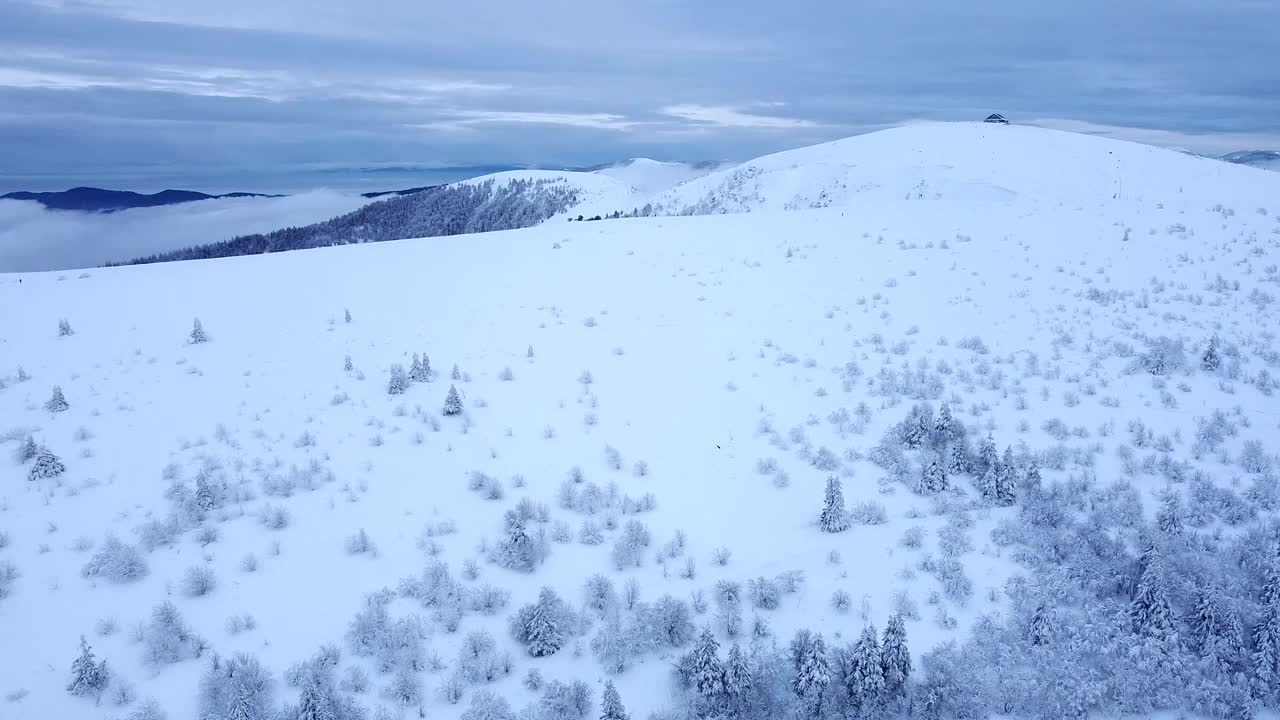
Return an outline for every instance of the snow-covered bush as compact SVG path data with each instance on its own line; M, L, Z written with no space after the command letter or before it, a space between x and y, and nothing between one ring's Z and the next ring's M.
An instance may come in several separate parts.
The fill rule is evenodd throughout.
M82 569L80 574L87 578L101 578L114 583L126 583L136 581L148 575L147 565L140 552L134 546L125 544L113 535L109 535Z
M214 654L200 682L197 704L198 717L210 720L268 720L274 717L277 709L275 705L275 681L268 670L253 656L246 653L239 653L228 660Z
M553 654L562 648L565 644L576 632L578 620L566 602L561 599L552 588L544 587L540 592L537 602L523 606L510 620L510 631L515 640L525 646L530 656L539 657Z
M174 604L166 602L153 608L150 622L143 628L144 663L155 668L191 659L199 658L207 647L205 641L189 629Z
M189 597L201 597L207 595L215 589L217 584L213 569L206 565L198 565L189 568L183 576L182 585L182 592Z
M28 473L28 480L33 482L57 477L66 472L66 467L59 457L46 448L42 447L35 454L33 463Z

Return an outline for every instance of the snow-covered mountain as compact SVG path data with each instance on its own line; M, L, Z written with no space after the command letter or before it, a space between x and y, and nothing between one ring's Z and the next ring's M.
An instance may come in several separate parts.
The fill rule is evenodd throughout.
M641 194L650 195L705 175L715 170L714 166L705 163L696 165L684 163L661 162L645 158L637 158L594 171L594 173L614 178L633 188Z
M1280 171L1280 151L1252 150L1254 151L1242 151L1230 153L1219 158L1225 161L1274 171Z
M663 192L662 211L726 214L547 223L519 230L61 274L1 275L0 375L0 533L0 718L297 718L317 708L336 718L512 718L526 706L531 720L601 717L605 689L614 687L631 716L778 718L876 711L907 717L1051 717L1179 712L1224 718L1274 708L1280 592L1273 542L1280 489L1276 468L1280 175L1152 148L1032 128L963 125L910 127L761 159ZM516 177L617 202L616 178ZM81 635L106 668L81 660Z

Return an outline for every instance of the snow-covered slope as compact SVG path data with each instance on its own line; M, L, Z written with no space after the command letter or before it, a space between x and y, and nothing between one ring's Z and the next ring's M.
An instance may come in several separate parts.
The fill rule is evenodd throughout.
M274 677L274 706L299 700L288 669L327 644L343 694L382 717L456 718L492 690L516 709L542 701L529 676L586 683L598 718L604 682L614 681L633 718L661 709L705 712L671 681L673 664L707 625L723 648L741 643L755 669L750 720L796 713L785 650L802 627L823 633L833 666L867 624L902 616L915 666L906 690L919 713L1061 717L1065 707L1132 712L1192 708L1220 689L1219 716L1248 694L1201 667L1191 617L1203 587L1220 587L1223 611L1248 628L1263 615L1269 524L1275 516L1276 351L1280 176L1137 146L1028 128L914 127L761 159L736 197L724 172L694 181L677 196L751 214L548 223L531 229L65 274L0 275L0 449L16 456L0 466L0 718L127 717L151 697L173 718L198 717L213 654L251 653ZM511 632L508 619L550 587L587 622L560 623L561 649L535 658ZM66 691L81 634L116 677L99 704ZM137 548L147 573L121 583L87 572L112 535ZM818 524L829 477L841 479L850 527L827 533ZM509 539L545 535L549 552L528 572L510 568ZM415 352L429 355L433 377L389 395L393 365L411 366ZM65 473L44 478L19 454L28 435L63 461ZM1131 614L1130 584L1170 603L1158 638L1146 612ZM169 601L191 630L184 636L153 621L153 608ZM925 406L953 421L912 440ZM613 583L600 612L584 585L597 573ZM826 188L833 207L783 212ZM461 415L442 415L451 385L460 393ZM531 718L579 717L547 702ZM1248 646L1221 646L1248 673ZM1136 557L1153 544L1168 559L1166 566ZM724 603L724 582L739 582L740 604ZM599 648L627 660L621 673L597 656ZM46 404L58 386L70 407L55 413ZM189 342L195 317L210 341ZM1215 336L1216 366L1200 361ZM617 187L597 176L599 199ZM929 653L952 638L960 649Z

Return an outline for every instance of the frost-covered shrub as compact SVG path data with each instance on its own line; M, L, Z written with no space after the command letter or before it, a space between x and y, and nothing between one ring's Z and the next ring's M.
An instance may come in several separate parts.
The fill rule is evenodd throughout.
M1244 442L1240 458L1240 467L1250 473L1262 473L1271 467L1272 459L1266 454L1261 442L1257 440L1248 440Z
M283 506L278 505L274 506L268 505L262 511L260 517L262 524L267 528L273 530L279 530L287 528L290 522L291 517L287 509Z
M490 584L486 584L478 588L469 590L467 594L468 605L471 610L487 616L495 615L507 607L510 599L510 593L504 589Z
M972 541L964 529L955 525L949 524L938 530L938 549L948 558L957 557L972 551L973 547Z
M887 511L883 504L873 501L865 501L855 504L849 513L850 520L855 524L868 525L880 525L888 522Z
M924 534L924 528L918 526L914 526L907 529L900 540L900 544L904 547L910 549L918 549L923 546Z
M638 567L642 564L644 551L651 545L651 535L648 527L639 521L634 519L628 521L624 527L622 534L615 543L612 553L612 559L615 567L619 570L629 567Z
M12 592L15 583L20 574L16 566L10 561L4 560L0 562L0 600L7 598Z
M618 597L612 580L601 574L596 574L587 579L584 589L586 607L597 612L602 616L618 605Z
M275 716L275 681L268 670L253 656L245 653L239 653L230 659L224 659L215 654L200 681L197 709L198 717L223 719L264 720Z
M487 689L482 689L473 694L469 707L460 714L460 720L516 720L517 716L511 709L507 699Z
M668 595L664 595L648 609L644 624L649 628L653 641L658 645L673 648L683 647L694 639L695 631L689 606L683 601Z
M354 534L345 538L345 548L347 553L352 555L365 554L376 555L376 547L371 539L365 530L361 528Z
M82 576L88 578L101 578L114 583L129 583L140 579L148 575L148 568L140 552L134 546L125 544L113 535L109 535L81 571Z
M456 671L470 684L488 683L499 679L503 674L496 641L490 633L483 631L473 631L466 635L459 650L459 657Z
M762 577L748 581L748 594L753 608L768 610L773 610L779 607L781 600L781 591L777 584L774 580Z
M149 666L156 668L199 657L207 647L204 640L191 631L182 619L176 607L172 603L166 602L153 609L150 621L144 628L142 637L144 649L143 662Z
M585 682L578 680L567 683L554 680L548 682L537 706L537 720L586 720L592 709L592 691Z
M1162 376L1180 372L1186 368L1186 355L1184 346L1181 340L1176 341L1164 336L1147 340L1147 350L1137 357L1138 366L1143 370L1153 375Z
M217 584L213 569L206 565L197 565L187 569L182 581L182 592L189 597L202 597L213 591Z

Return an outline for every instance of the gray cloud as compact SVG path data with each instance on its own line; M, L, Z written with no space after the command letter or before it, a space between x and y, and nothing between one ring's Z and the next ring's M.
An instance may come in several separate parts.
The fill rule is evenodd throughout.
M1271 68L1280 64L1280 48L1270 30L1280 24L1280 5L1260 1L1086 0L1069 4L1014 2L955 3L948 0L869 0L859 3L671 0L438 3L409 0L223 0L217 4L143 0L11 0L0 8L0 169L0 190L35 176L71 181L98 168L190 168L194 176L326 163L594 163L634 154L691 159L742 158L914 119L970 119L995 109L1017 118L1067 118L1161 137L1159 129L1217 148L1225 138L1248 138L1279 147L1280 90Z

